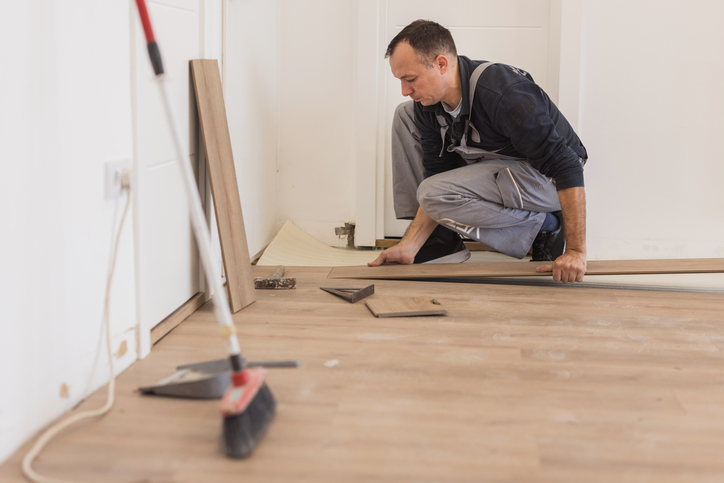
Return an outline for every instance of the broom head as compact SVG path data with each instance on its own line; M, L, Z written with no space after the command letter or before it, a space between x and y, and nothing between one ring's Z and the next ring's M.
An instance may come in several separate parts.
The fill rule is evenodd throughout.
M248 456L256 446L268 427L274 415L277 403L265 382L265 372L262 367L245 369L232 374L232 384L224 395L221 404L221 412L224 418L223 425L224 440L227 456L234 458L243 458Z

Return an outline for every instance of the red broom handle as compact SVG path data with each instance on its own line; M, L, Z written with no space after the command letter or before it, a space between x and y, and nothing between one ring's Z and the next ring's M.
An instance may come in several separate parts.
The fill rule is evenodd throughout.
M155 42L155 38L154 36L152 27L148 13L146 5L145 0L136 0L138 10L143 27L145 35L147 42Z
M158 46L155 40L151 23L146 6L145 0L136 0L136 3L146 39L150 59L156 76L163 74L163 68L161 56Z

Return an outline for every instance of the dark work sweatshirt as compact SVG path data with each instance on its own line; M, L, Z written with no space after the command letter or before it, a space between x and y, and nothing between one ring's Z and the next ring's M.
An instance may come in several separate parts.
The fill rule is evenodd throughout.
M558 190L584 185L582 160L587 160L587 151L569 123L548 96L533 80L530 74L515 67L503 64L492 64L485 69L477 83L472 111L471 123L480 135L480 142L475 142L469 132L467 140L468 146L524 159L544 175L553 179ZM466 165L466 161L456 153L447 151L448 147L460 144L466 120L470 115L470 74L483 61L473 61L464 56L458 56L458 62L462 91L462 104L460 113L454 122L440 102L430 107L415 103L415 121L420 131L424 166L428 176ZM444 149L436 114L446 116L449 127L446 134Z

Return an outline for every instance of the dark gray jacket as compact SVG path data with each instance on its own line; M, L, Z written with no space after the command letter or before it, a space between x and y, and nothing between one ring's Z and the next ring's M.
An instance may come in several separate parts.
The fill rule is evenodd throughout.
M568 122L548 96L533 80L529 74L515 67L503 64L492 64L484 71L478 80L473 105L471 123L480 135L480 142L476 142L468 136L468 146L524 159L544 175L554 180L558 190L574 187L584 186L582 161L587 159L587 151ZM456 153L447 151L448 146L459 145L466 119L470 116L469 97L471 72L483 61L474 61L459 55L458 62L462 91L462 103L461 112L454 123L439 103L428 107L415 102L415 120L422 137L423 163L428 176L466 165L465 160ZM444 150L437 115L446 116L451 127L446 132Z

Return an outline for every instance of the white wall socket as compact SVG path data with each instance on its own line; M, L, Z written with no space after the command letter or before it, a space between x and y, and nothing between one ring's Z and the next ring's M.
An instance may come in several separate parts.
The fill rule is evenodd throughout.
M113 200L121 196L122 192L122 172L127 169L132 170L132 163L130 158L111 161L107 161L105 164L105 180L104 184L105 188L105 200Z

